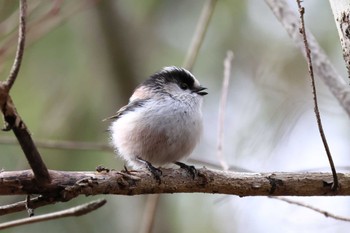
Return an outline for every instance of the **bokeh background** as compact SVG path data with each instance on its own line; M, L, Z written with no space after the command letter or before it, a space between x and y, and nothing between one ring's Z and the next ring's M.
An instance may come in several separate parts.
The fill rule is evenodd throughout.
M160 68L171 65L181 66L190 44L204 1L137 0L67 1L48 1L30 0L28 12L28 39L21 71L12 91L12 95L18 110L32 133L34 140L62 140L108 144L107 123L100 121L115 112L126 103L134 87ZM239 1L222 0L218 1L202 47L192 72L209 91L203 106L205 130L202 140L190 158L197 160L196 166L202 166L201 161L219 165L216 154L218 112L223 74L223 60L228 49L234 52L231 80L226 111L223 153L228 164L256 172L281 171L330 171L314 117L311 90L305 61L265 3L259 0ZM153 232L348 232L350 223L333 220L310 210L265 197L246 197L200 194L170 194L161 196ZM3 232L38 232L48 229L51 233L60 232L139 232L140 224L145 206L146 196L102 196L108 200L108 204L100 209L82 217L61 219L13 228ZM344 171L349 164L349 151L350 125L348 116L321 81L316 77L320 108L325 130L338 171ZM307 27L312 31L341 75L347 79L333 16L328 1L309 0L305 2ZM50 169L65 170L94 170L99 164L114 169L123 169L123 163L112 151L94 150L68 150L39 148L44 160ZM15 52L18 20L18 1L0 0L0 73L3 80L8 76ZM19 146L4 143L13 136L11 132L0 132L0 166L6 170L28 169L28 165ZM339 215L350 216L349 198L345 197L293 198ZM80 197L72 201L40 208L35 211L37 215L67 208L100 197ZM22 212L0 217L1 222L26 217L26 213ZM23 200L23 196L0 197L1 205ZM289 1L292 7L296 10L295 1Z

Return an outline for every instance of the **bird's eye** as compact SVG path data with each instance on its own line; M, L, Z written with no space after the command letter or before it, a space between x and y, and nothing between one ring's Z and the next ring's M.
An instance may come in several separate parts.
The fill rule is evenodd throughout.
M181 83L180 86L181 89L185 90L189 88L187 84L185 83Z

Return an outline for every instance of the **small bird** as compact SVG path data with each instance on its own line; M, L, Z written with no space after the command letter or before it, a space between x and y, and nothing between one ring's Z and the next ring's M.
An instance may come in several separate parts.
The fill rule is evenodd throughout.
M171 66L164 68L151 76L137 87L129 100L128 104L120 109L114 116L107 118L113 120L109 128L111 136L111 142L116 151L127 163L135 169L145 167L158 179L161 174L160 169L154 167L154 165L160 166L165 164L174 163L194 174L195 168L178 161L189 156L199 141L202 131L202 116L201 107L204 95L208 94L205 87L201 86L197 79L186 69Z

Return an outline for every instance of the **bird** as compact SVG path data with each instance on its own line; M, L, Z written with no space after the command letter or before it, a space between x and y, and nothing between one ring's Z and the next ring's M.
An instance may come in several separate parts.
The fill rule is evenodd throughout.
M154 167L173 163L189 171L194 177L196 170L193 166L189 166L179 161L190 155L199 141L203 130L202 115L202 109L203 96L208 94L205 87L201 86L199 82L192 73L184 68L173 66L168 66L155 73L137 86L130 98L128 104L123 107L114 115L108 118L111 122L109 127L110 137L110 141L117 154L130 166L134 169L145 167L158 179L162 174L161 169Z

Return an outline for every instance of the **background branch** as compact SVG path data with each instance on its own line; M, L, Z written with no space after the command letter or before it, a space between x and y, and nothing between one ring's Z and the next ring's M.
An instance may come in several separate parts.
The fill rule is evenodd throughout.
M26 210L27 206L27 200L23 201L22 201L7 205L1 206L0 207L0 216L21 211ZM36 209L36 208L48 205L54 204L58 202L63 201L56 197L57 198L52 198L44 196L38 196L40 197L35 197L30 199L30 204L31 208Z
M324 216L332 218L338 220L350 222L350 218L345 217L336 215L332 213L325 211L310 205L296 201L287 198L281 197L269 197L271 198L286 202L290 204L296 205L302 207L307 208L316 212L323 214Z
M103 200L98 200L94 201L81 205L75 207L60 211L43 215L39 216L31 217L23 219L17 220L12 221L1 224L0 225L0 230L1 230L12 227L17 226L28 224L55 219L72 216L80 216L91 212L99 208L105 204L107 200L101 199Z
M196 30L193 37L186 57L184 63L184 67L189 70L191 71L197 58L199 51L200 48L204 40L205 35L209 25L210 20L213 14L217 0L207 0L203 8L197 25Z
M203 43L205 36L217 2L217 0L207 0L204 5L202 9L200 17L199 17L195 32L194 32L191 43L189 47L184 61L183 66L190 71L192 70L195 62L198 56L200 48ZM159 194L155 194L157 195L148 196L146 203L146 207L143 214L143 225L142 223L139 233L149 233L153 232L153 228L155 220L155 215L157 212L157 208L160 198Z
M223 148L224 128L225 112L227 101L229 85L231 73L231 64L234 55L232 51L228 50L230 51L227 51L226 56L224 62L224 77L222 83L221 95L219 107L218 124L217 148L217 157L223 170L228 170L229 166L224 158L223 153Z
M35 141L36 146L40 148L52 149L67 150L78 150L99 151L108 151L113 152L113 148L108 144L106 143L92 142L82 141L78 141L58 140L39 139ZM0 137L0 144L17 145L18 145L18 141L16 139L9 137Z
M331 92L336 98L345 111L350 117L350 90L346 84L344 80L336 71L336 70L329 60L323 49L319 45L314 37L306 27L306 34L308 39L309 45L311 52L311 57L313 61L313 66L316 76L320 77L323 82L324 82ZM275 15L278 20L282 25L285 29L296 45L300 50L305 57L306 55L303 40L300 36L299 27L299 18L291 8L285 0L265 0L265 1Z

